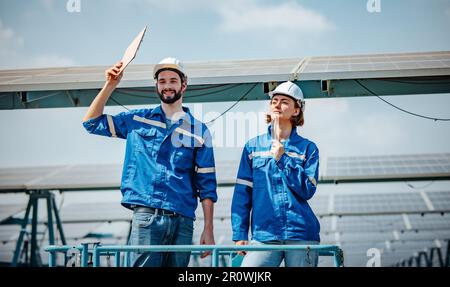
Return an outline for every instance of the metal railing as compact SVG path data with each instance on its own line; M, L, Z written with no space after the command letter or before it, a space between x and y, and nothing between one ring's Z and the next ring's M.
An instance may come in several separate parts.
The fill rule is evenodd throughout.
M219 255L230 255L230 266L238 266L233 261L237 251L297 251L302 250L308 252L313 251L318 252L318 256L333 256L334 267L339 267L343 266L344 259L342 249L335 245L244 245L237 246L235 245L103 245L96 243L83 243L77 246L60 246L52 245L45 248L45 252L49 252L49 267L56 267L57 254L62 252L65 256L65 266L74 266L87 267L91 265L94 267L100 267L101 256L114 256L114 267L127 267L130 252L192 252L192 254L197 254L210 250L212 254L211 267L219 267ZM124 252L124 264L121 265L121 253ZM92 248L88 247L92 244ZM68 256L71 259L67 260Z

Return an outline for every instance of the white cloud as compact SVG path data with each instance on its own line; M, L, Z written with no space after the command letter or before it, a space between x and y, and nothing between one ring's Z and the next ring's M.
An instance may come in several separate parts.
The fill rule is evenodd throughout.
M280 1L276 4L265 4L258 0L237 0L219 1L198 0L194 1L174 0L168 0L164 1L156 0L147 0L146 3L153 8L158 9L162 9L176 13L185 13L195 11L202 11L206 13L216 13L219 17L219 30L227 32L237 32L260 31L264 32L268 29L281 29L290 31L313 32L319 32L335 28L334 24L323 15L311 9L306 8L293 1Z
M56 67L67 66L72 66L76 65L75 61L67 57L59 55L43 54L34 55L32 54L27 54L24 50L24 45L25 41L24 38L11 28L4 25L0 18L0 69L34 68Z
M279 29L291 31L312 32L319 32L335 28L334 25L324 16L319 13L304 7L294 2L288 2L276 5L263 5L255 1L227 1L226 5L217 6L222 21L220 25L221 30L231 32L264 31L268 29Z

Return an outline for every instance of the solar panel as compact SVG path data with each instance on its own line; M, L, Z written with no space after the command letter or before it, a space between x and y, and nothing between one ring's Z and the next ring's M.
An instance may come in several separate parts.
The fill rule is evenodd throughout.
M446 210L450 208L450 191L435 191L433 192L427 192L427 195L431 202L433 206L436 210Z
M351 243L364 242L362 243L371 242L378 242L376 241L382 242L386 240L394 240L392 232L356 232L350 233L342 232L339 236L339 242L344 243ZM325 234L321 235L322 241L327 242L335 242L336 237L334 233Z
M1 222L6 219L12 215L20 212L24 210L25 210L26 206L25 204L9 204L7 205L3 204L1 205L0 206L0 222Z
M288 79L293 70L297 67L301 60L298 57L293 59L253 60L221 61L197 62L185 63L185 69L189 77L189 81L190 85L198 85L224 83L248 83L264 81L275 81ZM102 88L104 81L104 71L110 67L104 66L98 66L96 67L82 67L12 70L0 70L0 92L12 91L81 89L91 89ZM120 87L143 87L154 86L154 82L151 77L154 65L130 65L127 69L121 82Z
M5 244L7 242L16 240L21 228L20 227L19 225L1 225L0 228L0 240L1 244Z
M401 230L406 229L401 215L372 215L370 216L350 216L336 217L336 229L344 233L349 232L372 232L379 231L383 232L395 230ZM330 231L337 231L334 229Z
M327 158L327 167L322 178L330 180L337 180L365 178L399 178L403 177L407 178L416 177L450 177L450 153L439 153L437 154L407 155L394 155L354 157L331 157Z
M392 193L388 194L366 194L354 195L350 194L346 195L339 195L335 197L335 211L337 214L344 213L382 213L397 212L428 211L428 209L425 203L419 193Z
M54 166L15 168L0 168L0 190L27 189L25 190L46 189L85 188L110 187L120 187L121 164L107 164L105 165L77 165Z
M320 195L320 193L319 193L315 195L308 201L308 203L315 214L328 214L329 196L325 195Z
M409 215L409 219L411 224L412 229L427 230L446 230L450 229L450 221L449 214L443 214L445 215L437 214L424 214L423 216L419 215Z
M433 53L382 54L374 55L339 56L335 57L313 57L308 60L301 77L306 80L313 79L338 79L355 78L355 74L371 75L372 77L409 76L417 74L410 70L430 69L436 69L435 73L440 75L439 69L448 69L450 66L450 52L437 52Z

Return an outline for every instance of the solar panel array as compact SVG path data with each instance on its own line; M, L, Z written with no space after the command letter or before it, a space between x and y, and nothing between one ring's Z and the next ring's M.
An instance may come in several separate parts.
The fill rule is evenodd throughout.
M347 266L358 266L367 261L366 251L370 248L379 248L386 254L383 258L383 264L393 264L401 260L405 256L409 257L415 252L435 246L436 240L440 240L444 245L444 240L450 238L450 203L442 207L448 211L444 213L429 213L425 209L423 215L415 213L410 214L406 207L417 203L417 193L405 193L400 203L396 205L399 209L395 210L390 209L390 212L405 211L405 213L390 215L361 215L361 210L356 208L353 215L350 211L344 216L320 215L318 206L311 200L311 206L319 218L321 225L321 244L339 244L345 250ZM128 235L131 212L122 207L118 202L89 203L89 199L93 193L82 192L85 196L86 203L72 203L67 199L60 212L68 244L75 244L88 240L98 240L104 243L125 244ZM217 244L233 244L232 239L230 213L232 187L219 189L220 199L215 206L215 238ZM6 262L11 260L17 237L20 229L18 225L0 225L0 239L1 243L0 260ZM362 194L355 203L357 208L359 203L369 199L377 198L382 201L388 201L393 199L388 192L378 194ZM197 211L197 218L194 231L194 243L198 245L203 225L202 211L200 207ZM439 194L439 199L445 198L444 202L450 202L450 187L448 191L431 191L425 192L435 205L434 194ZM44 208L41 209L38 231L46 232L45 218L46 214ZM348 198L347 194L334 194L335 208L340 209L340 198ZM324 257L321 264L325 266L333 263ZM196 262L202 266L209 264L208 260ZM411 247L410 241L417 241L416 247ZM43 262L47 260L47 254L42 253ZM15 216L20 219L24 214L19 212ZM46 236L42 241L43 245L48 244ZM112 192L100 191L99 193L107 195ZM390 242L391 249L387 249L386 241ZM1 204L0 209L5 210L5 205ZM352 194L352 198L358 197ZM400 246L395 249L396 244ZM326 198L330 196L321 196Z
M326 57L256 60L215 61L185 63L185 68L191 85L236 83L248 83L274 81L284 81L290 79L312 80L384 77L433 76L448 75L450 67L450 51L441 52L409 53L363 55ZM20 91L97 89L103 86L105 69L110 68L105 66L95 67L75 67L17 70L0 70L0 92L16 92ZM155 65L129 65L121 83L121 87L146 87L155 85L150 76Z
M450 153L436 153L434 154L411 155L369 156L347 157L330 157L326 159L326 170L320 169L320 180L328 181L377 179L428 178L450 178ZM119 188L122 169L122 164L105 164L103 165L75 165L10 168L0 168L0 192L15 189L29 190L34 189L78 189L101 188ZM218 161L216 165L218 184L234 184L239 163L235 161Z
M382 253L382 265L387 266L407 258L424 249L440 245L445 246L445 240L450 238L450 181L441 181L438 187L429 181L416 183L423 188L416 189L405 187L407 191L379 183L367 183L358 187L350 185L349 191L341 190L331 185L319 187L318 192L309 202L321 224L321 244L339 244L345 251L345 262L347 266L365 266L368 259L366 250L377 247ZM111 191L83 191L55 194L68 244L76 244L86 240L99 240L106 244L126 244L132 212L120 206L121 195L119 189ZM121 164L100 167L72 166L53 168L49 167L0 170L0 185L2 189L61 185L73 187L88 186L108 186L112 183L116 184L120 178ZM426 168L430 165L445 166L448 160L448 154L433 154L429 155L409 155L393 157L360 157L328 159L328 164L334 160L339 163L335 169L350 168L351 164L366 166L383 158L396 159L389 162L392 166L398 166L400 162L406 169L409 163L420 168L414 172L419 174L423 172L432 176ZM232 244L230 212L233 191L233 187L222 187L218 189L219 200L215 206L214 225L216 244ZM4 223L23 217L27 199L24 193L0 194L0 221ZM15 245L20 229L18 225L4 224L0 226L0 261L5 262L11 261ZM218 162L218 177L221 182L234 182L237 165L229 162ZM42 200L39 209L39 241L43 247L48 244L45 204ZM198 245L203 225L203 214L200 206L196 213L197 217L194 233L194 243ZM192 260L192 265L208 266L210 258L206 260ZM320 266L332 265L330 258L321 258ZM42 252L42 260L47 263L47 254ZM402 170L398 170L401 176L405 175ZM418 161L408 161L414 157ZM93 170L98 177L92 176Z

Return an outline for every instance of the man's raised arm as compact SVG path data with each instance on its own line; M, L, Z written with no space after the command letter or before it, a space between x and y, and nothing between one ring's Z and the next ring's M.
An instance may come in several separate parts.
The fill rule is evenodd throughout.
M83 123L89 120L97 117L103 114L104 107L107 101L119 83L124 73L118 74L119 70L122 65L122 62L120 62L115 65L109 69L105 71L106 82L104 86L95 98L91 104L86 114L83 118Z

